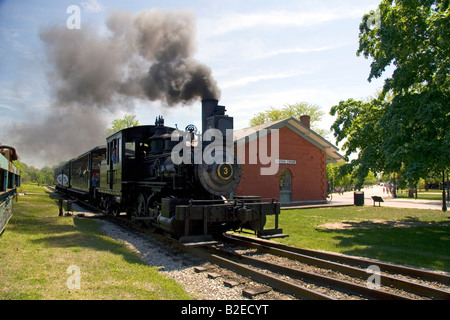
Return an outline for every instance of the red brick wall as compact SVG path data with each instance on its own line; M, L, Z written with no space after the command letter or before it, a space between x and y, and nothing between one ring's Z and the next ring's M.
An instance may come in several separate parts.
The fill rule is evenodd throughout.
M288 160L296 160L296 165L279 164L277 175L263 176L259 173L262 166L259 162L255 165L249 164L249 144L245 144L246 158L244 164L242 164L242 178L238 187L235 192L236 196L251 195L255 195L270 199L274 197L279 200L279 183L280 175L285 169L289 169L292 174L292 201L302 201L325 200L326 196L326 153L300 136L289 128L284 127L279 130L280 141L279 152L279 159ZM269 145L268 150L271 150L270 145L271 140L270 133L267 140Z

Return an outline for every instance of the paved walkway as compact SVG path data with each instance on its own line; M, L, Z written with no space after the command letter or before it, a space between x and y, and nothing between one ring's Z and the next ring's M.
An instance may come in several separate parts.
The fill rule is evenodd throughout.
M362 189L364 193L364 202L366 206L373 206L372 196L378 196L382 197L384 201L380 206L384 207L410 208L421 209L442 210L442 201L436 200L406 199L393 198L391 194L386 194L383 190L383 186L376 186ZM347 192L342 195L335 193L334 192L332 201L326 204L310 205L301 205L289 208L325 207L328 206L337 206L354 205L354 192ZM447 201L447 206L450 212L450 205ZM376 207L380 204L376 203Z
M436 200L428 200L405 198L400 199L398 198L394 199L391 194L383 193L383 186L373 186L375 187L365 188L361 190L364 194L365 205L373 206L372 196L378 196L382 197L384 201L381 205L387 207L410 208L421 209L442 210L442 201ZM333 194L332 204L354 204L354 192L347 192L342 195ZM450 207L450 206L447 201L447 207ZM378 206L378 203L375 204Z

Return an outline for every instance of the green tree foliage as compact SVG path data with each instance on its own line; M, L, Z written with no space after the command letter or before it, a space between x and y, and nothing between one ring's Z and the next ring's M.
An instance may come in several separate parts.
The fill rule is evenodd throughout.
M370 72L369 81L382 76L388 66L393 66L395 70L386 80L382 91L377 98L367 102L352 100L342 101L336 106L332 107L330 114L338 117L331 128L338 142L345 141L343 147L347 157L359 150L359 156L349 164L355 169L360 184L371 169L376 172L400 172L406 181L415 184L430 171L442 171L449 167L450 151L450 81L449 77L450 63L450 24L449 1L411 0L383 0L377 11L364 16L360 28L358 55L373 59Z
M340 169L347 164L343 163L336 163L334 164L328 164L326 168L327 172L327 180L333 182L333 186L335 189L338 188L342 187L348 189L352 188L354 186L355 182L353 178L351 173L345 172L347 173L342 173L345 171Z
M355 175L356 171L352 171L352 167L346 163L340 162L341 163L328 164L326 168L327 172L327 181L333 181L333 186L335 189L341 187L346 188L344 189L349 190L354 187L357 181ZM379 180L373 172L369 171L363 182L366 185L371 185L375 184L379 182Z
M23 183L32 182L37 183L43 185L50 185L54 183L54 169L58 166L49 167L45 167L41 169L38 169L32 166L29 166L19 160L17 160L12 163L21 171L21 182Z
M138 120L136 119L136 115L130 115L126 114L122 119L116 119L112 121L111 126L107 129L106 134L106 136L109 136L121 130L132 127L139 126L140 124Z
M319 106L310 104L306 102L298 102L292 105L286 104L283 108L277 109L271 106L268 110L261 112L257 113L250 121L250 126L255 126L275 121L280 120L286 119L292 117L300 121L300 117L304 115L309 115L310 117L311 128L319 134L323 136L329 134L325 130L317 127L317 125L322 119L324 115Z

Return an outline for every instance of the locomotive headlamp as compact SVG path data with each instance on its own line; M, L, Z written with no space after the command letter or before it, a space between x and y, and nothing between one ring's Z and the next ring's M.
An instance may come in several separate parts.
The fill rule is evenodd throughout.
M220 178L224 180L226 180L230 179L233 175L233 166L227 163L223 163L218 166L217 173Z

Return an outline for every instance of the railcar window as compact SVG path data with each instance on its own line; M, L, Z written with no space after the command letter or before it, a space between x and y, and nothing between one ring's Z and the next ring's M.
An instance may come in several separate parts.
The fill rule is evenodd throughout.
M105 158L105 154L103 153L99 154L97 154L93 155L92 160L92 170L100 170L101 163Z
M113 164L117 163L121 161L121 149L120 138L116 139L114 139L108 146L108 153L109 151L108 161L110 160Z
M136 143L134 142L126 142L125 145L125 155L126 159L135 159L136 157Z
M119 138L117 139L116 140L117 157L117 162L120 162L122 159L122 150L121 139Z

